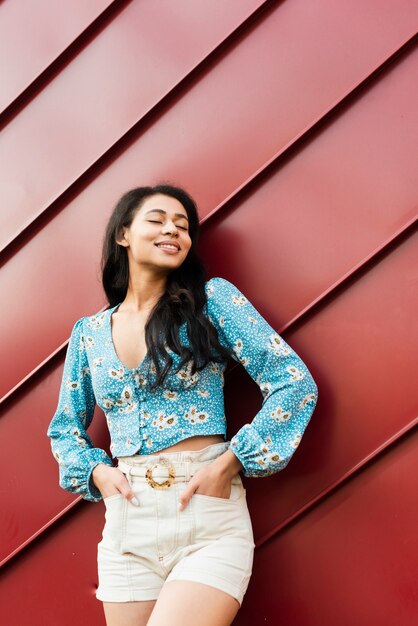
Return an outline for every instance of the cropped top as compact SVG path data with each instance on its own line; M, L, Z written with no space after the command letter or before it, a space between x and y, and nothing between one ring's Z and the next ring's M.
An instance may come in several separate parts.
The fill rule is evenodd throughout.
M116 353L112 338L111 316L120 303L97 314L80 318L73 327L66 355L57 408L48 429L53 454L59 465L60 486L91 501L100 501L102 496L90 477L94 467L102 462L111 466L113 461L104 450L95 447L86 431L92 420L96 404L104 411L111 439L110 450L112 458L157 452L191 436L220 434L226 437L223 386L227 360L209 362L204 369L193 374L189 364L178 371L180 356L169 350L173 364L163 384L153 392L148 386L155 373L155 366L146 356L137 368L130 369L122 364ZM307 367L297 354L267 322L237 287L224 278L216 277L205 282L207 301L204 312L216 328L219 340L235 361L240 362L259 387L263 398L261 408L250 423L244 424L231 439L229 448L242 463L244 476L255 477L276 473L286 466L299 443L317 402L318 388ZM180 326L180 340L189 347L186 325Z

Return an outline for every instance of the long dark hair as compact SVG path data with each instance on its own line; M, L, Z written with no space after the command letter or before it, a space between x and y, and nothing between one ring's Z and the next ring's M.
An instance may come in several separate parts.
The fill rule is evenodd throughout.
M166 377L173 363L173 359L167 351L166 346L181 357L178 370L191 362L191 375L202 369L211 361L219 361L228 359L229 353L219 342L216 330L208 318L203 312L207 299L205 290L206 270L197 253L197 244L199 233L199 221L196 203L184 189L168 184L158 184L154 186L138 187L125 193L117 203L108 222L104 235L101 266L103 287L109 303L109 309L124 300L127 292L129 280L129 267L127 249L116 242L124 227L129 227L146 198L159 194L170 196L178 200L187 212L189 223L189 232L192 244L187 256L180 267L170 272L167 278L166 288L151 312L145 327L145 338L150 361L154 363L156 371L154 387L161 385ZM184 346L180 339L180 327L186 323L190 349Z

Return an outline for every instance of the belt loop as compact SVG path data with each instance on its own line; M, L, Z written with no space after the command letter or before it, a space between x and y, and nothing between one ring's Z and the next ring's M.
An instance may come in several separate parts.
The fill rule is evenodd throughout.
M186 457L185 462L184 460L185 466L185 481L188 483L190 481L191 475L191 462L190 457Z
M126 471L126 476L130 487L132 490L133 486L133 479L131 473L133 467L134 466L130 465L127 472Z

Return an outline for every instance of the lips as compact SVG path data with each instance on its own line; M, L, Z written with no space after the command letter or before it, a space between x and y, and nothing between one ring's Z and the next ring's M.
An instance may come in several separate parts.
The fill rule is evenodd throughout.
M165 242L160 242L156 244L155 245L160 248L169 250L176 251L180 250L180 246L175 242L169 241L163 241Z

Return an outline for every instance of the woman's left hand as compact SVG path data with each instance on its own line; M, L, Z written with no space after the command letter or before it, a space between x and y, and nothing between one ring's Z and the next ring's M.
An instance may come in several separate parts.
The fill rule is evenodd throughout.
M227 450L226 452L207 465L204 466L196 472L190 480L185 490L179 498L179 511L183 511L194 493L227 499L231 496L231 480L243 467L237 458L231 451Z

